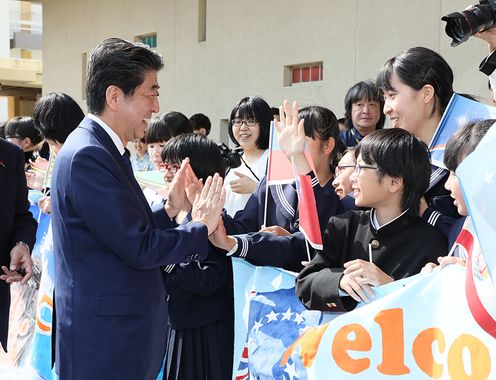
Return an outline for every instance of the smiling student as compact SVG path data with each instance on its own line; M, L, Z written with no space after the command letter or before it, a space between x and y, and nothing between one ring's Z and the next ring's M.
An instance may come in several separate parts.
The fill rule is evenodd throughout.
M391 121L393 128L405 129L429 145L453 93L453 71L443 57L434 51L424 47L415 47L406 50L398 55L388 60L378 74L376 83L384 95L384 113ZM447 236L454 219L460 217L455 208L444 186L449 173L445 169L432 165L431 170L430 182L423 199L420 209L420 214L428 223L437 227Z
M464 200L460 183L456 173L457 168L468 155L473 152L487 132L495 123L496 119L489 119L485 120L477 120L468 123L456 131L449 140L446 146L444 158L444 163L449 171L449 176L445 184L445 188L449 191L454 205L457 209L458 213L463 216L450 230L450 240L454 240L452 245L450 242L451 251L449 256L440 256L437 260L442 266L453 263L465 265L468 255L468 253L459 240L461 237L461 230L471 230L471 220ZM438 264L428 263L422 270L423 272L432 270Z
M257 187L261 179L265 176L267 166L269 141L270 125L273 118L271 108L262 98L255 96L252 96L241 99L231 112L228 127L228 131L231 141L238 147L242 149L241 158L242 163L238 168L229 168L225 178L224 185L226 192L226 196L225 209L230 216L234 216L237 211L244 209L245 206L252 193Z
M440 252L447 252L447 241L441 233L419 217L419 202L429 183L430 164L426 147L419 139L403 129L382 129L374 132L364 138L357 148L355 170L351 177L356 206L372 208L368 211L351 211L331 218L324 234L324 247L302 271L296 279L296 293L306 308L327 311L348 311L353 309L359 301L368 302L375 297L372 288L419 272L422 267Z

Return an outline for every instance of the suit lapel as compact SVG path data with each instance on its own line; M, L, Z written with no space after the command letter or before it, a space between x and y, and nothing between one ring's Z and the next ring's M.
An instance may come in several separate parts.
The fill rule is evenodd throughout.
M146 199L129 166L125 160L129 159L122 156L110 137L100 125L90 118L85 117L79 127L86 129L93 134L104 148L110 153L117 164L119 165L130 188L139 200L143 209L148 215L153 222L154 220L150 207Z

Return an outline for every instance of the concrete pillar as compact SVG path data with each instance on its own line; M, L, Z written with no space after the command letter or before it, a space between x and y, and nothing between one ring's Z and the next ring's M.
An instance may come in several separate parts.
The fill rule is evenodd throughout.
M10 23L10 9L9 5L11 0L1 0L0 3L0 58L6 58L10 57L10 41L9 37Z

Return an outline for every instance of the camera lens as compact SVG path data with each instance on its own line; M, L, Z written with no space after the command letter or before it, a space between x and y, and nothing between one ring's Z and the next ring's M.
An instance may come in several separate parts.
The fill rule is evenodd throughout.
M441 20L447 22L445 29L447 35L452 38L451 46L455 47L465 41L471 36L479 32L487 29L493 26L495 24L496 13L495 15L496 4L495 0L489 1L481 1L481 3L468 10L461 12L455 12L442 17Z

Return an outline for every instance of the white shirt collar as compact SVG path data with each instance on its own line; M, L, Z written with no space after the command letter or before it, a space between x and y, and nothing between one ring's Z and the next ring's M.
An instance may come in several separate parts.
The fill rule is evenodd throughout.
M125 152L124 146L121 140L114 130L113 130L101 119L97 116L93 114L87 114L87 117L98 123L109 136L112 140L121 155L123 155Z
M381 228L382 228L393 222L405 214L408 210L408 209L403 212L393 219L386 223L382 225L380 225L378 220L376 216L375 209L372 209L371 212L370 217L370 221L373 228L377 231Z

